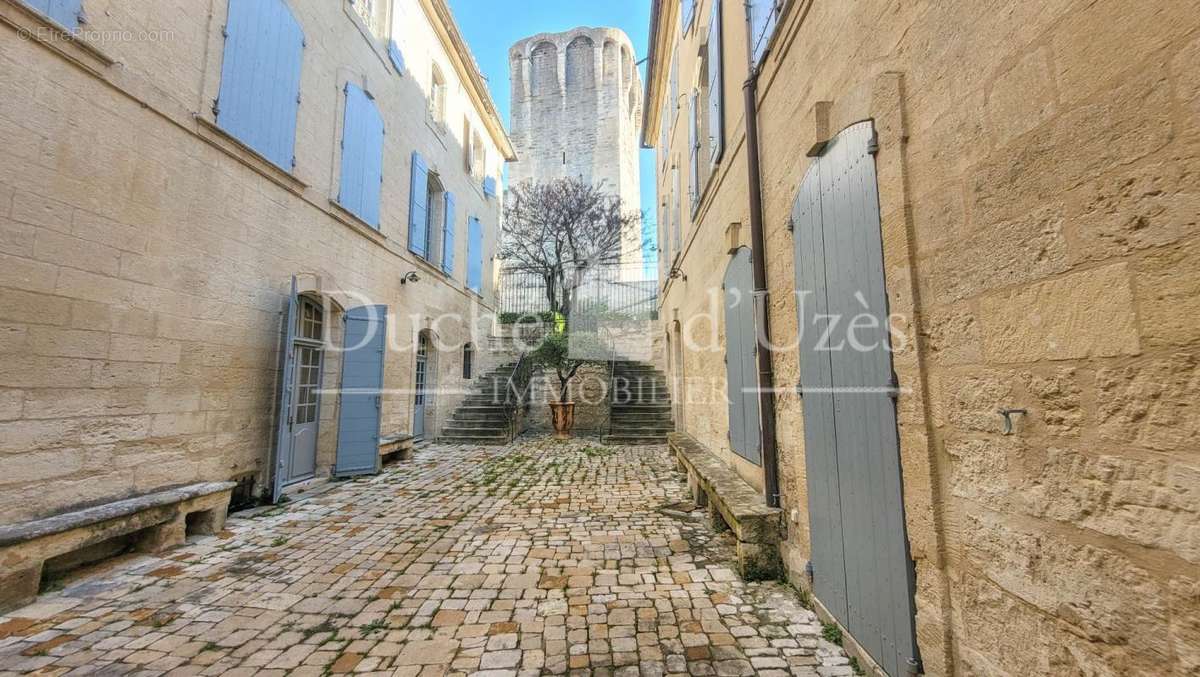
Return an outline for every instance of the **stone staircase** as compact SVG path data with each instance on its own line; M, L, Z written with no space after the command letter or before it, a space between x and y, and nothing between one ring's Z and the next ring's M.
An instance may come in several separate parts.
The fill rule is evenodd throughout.
M618 360L613 365L612 393L609 434L605 436L604 441L613 444L666 444L668 433L674 431L670 394L665 375L649 364L630 360Z
M438 441L444 443L495 445L505 444L511 440L512 414L505 400L508 381L516 367L515 363L508 363L474 379L469 393L443 429Z

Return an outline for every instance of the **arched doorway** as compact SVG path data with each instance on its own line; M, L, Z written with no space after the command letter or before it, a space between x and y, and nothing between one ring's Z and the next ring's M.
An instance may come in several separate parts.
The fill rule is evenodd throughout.
M417 339L414 373L414 399L412 432L414 439L424 439L429 431L433 429L432 423L434 398L433 394L436 383L436 355L430 330L419 331Z

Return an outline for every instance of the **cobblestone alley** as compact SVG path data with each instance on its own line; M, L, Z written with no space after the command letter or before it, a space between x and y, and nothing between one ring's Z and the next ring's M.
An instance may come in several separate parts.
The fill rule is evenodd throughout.
M821 625L788 588L778 584L743 584L731 569L732 543L713 532L703 512L686 502L686 488L663 447L606 447L586 442L533 439L503 447L434 446L372 478L329 485L307 499L233 516L220 536L200 538L162 557L130 556L64 583L62 589L0 620L0 669L45 674L270 674L313 675L350 672L400 675L675 674L850 675L852 671L840 649L821 638Z

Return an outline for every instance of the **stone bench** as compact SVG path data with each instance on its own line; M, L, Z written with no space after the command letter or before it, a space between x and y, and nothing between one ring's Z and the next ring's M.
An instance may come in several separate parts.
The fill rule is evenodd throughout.
M680 471L687 473L689 488L695 502L699 507L707 507L714 526L717 530L730 529L736 538L739 573L745 580L760 580L780 578L784 574L779 548L783 535L782 510L766 506L763 496L744 480L731 468L686 433L675 432L668 435L668 444L679 465Z
M37 598L44 570L63 569L101 559L107 554L115 554L130 546L140 552L156 552L183 543L189 534L215 534L223 528L234 482L213 482L195 484L116 501L40 519L0 527L0 613L25 605Z
M414 450L414 439L412 435L405 433L395 434L381 437L379 443L379 454L381 458L386 460L390 457L394 457L398 460L406 461L411 460Z

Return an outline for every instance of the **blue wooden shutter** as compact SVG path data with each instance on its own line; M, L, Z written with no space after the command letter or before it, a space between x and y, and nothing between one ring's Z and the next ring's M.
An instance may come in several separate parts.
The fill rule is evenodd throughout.
M444 207L445 215L443 227L443 241L442 270L449 275L453 275L455 252L455 233L456 229L455 208L455 200L453 194L448 191L444 193Z
M226 39L219 97L215 108L216 120L221 128L278 166L289 171L296 165L294 152L300 88L300 77L304 43L303 31L283 0L229 0L229 12L225 29Z
M471 216L468 221L468 261L467 284L468 288L481 294L482 286L483 256L483 236L481 224L477 218Z
M397 44L394 40L390 40L388 44L387 50L389 58L397 73L403 75L405 68L405 62Z
M495 177L488 176L483 179L483 183L482 185L485 196L490 197L497 197L497 183Z
M707 46L708 76L708 99L710 162L715 165L720 159L724 150L723 87L722 5L721 0L714 0L712 10Z
M335 472L339 476L363 475L376 472L379 464L378 448L387 321L387 306L378 305L352 308L345 313L344 350L342 357L342 376Z
M757 66L766 52L771 36L774 31L778 16L776 5L776 0L750 0L751 46L751 58L753 66Z
M688 116L689 134L689 156L690 180L689 189L690 205L693 211L698 204L700 196L699 175L699 161L698 150L699 146L696 114L698 103L698 93L693 91L689 98Z
M338 201L340 205L377 229L380 224L380 210L384 129L383 119L370 95L352 83L345 86L345 116L343 128L341 178Z
M26 4L62 26L73 31L78 29L81 23L82 7L82 0L25 0Z
M412 165L410 195L408 247L410 251L425 259L428 255L428 234L427 230L428 200L428 168L420 154L414 151L412 155Z

